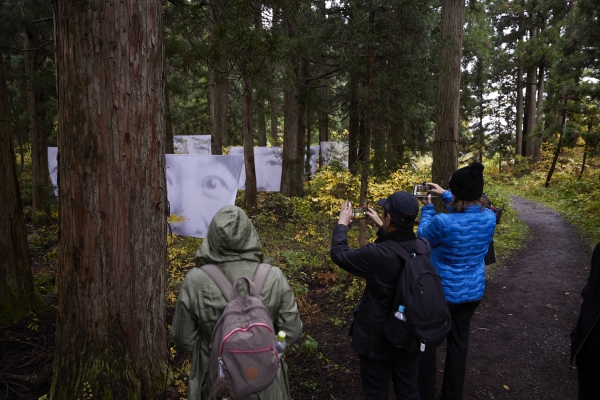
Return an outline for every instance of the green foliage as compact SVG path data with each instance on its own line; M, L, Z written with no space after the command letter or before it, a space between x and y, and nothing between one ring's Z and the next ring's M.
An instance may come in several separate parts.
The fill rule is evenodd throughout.
M549 160L554 149L550 148L545 150L542 162L535 166L522 161L511 166L505 166L502 174L493 174L494 178L498 178L498 183L502 191L534 200L554 209L579 229L583 237L591 246L600 241L600 232L597 225L600 220L600 199L597 195L600 191L600 164L597 158L588 159L589 165L586 172L581 179L578 179L581 160L581 149L564 149L557 163L557 167L549 187L544 187Z

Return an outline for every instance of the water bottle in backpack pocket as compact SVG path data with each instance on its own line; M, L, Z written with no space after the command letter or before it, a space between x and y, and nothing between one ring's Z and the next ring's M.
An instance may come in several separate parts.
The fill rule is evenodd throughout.
M401 244L391 241L385 242L388 247L404 260L404 267L399 277L394 305L394 311L401 305L405 306L405 321L396 318L393 312L389 317L383 329L388 341L396 347L405 349L409 352L415 352L438 347L444 340L451 327L451 319L441 283L441 278L431 263L429 257L430 249L429 242L423 238L419 238L415 241L416 251L409 252ZM410 242L404 242L407 246Z

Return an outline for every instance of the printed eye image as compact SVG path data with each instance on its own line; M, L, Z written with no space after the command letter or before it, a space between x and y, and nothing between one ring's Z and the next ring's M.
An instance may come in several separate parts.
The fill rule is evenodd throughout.
M243 160L242 156L218 156L208 155L166 154L167 170L167 192L171 214L177 216L170 222L173 233L185 236L204 237L209 224L218 210L229 204L234 204Z

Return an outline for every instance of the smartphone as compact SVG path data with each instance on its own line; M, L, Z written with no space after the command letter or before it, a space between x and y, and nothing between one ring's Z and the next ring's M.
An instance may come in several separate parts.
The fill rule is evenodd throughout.
M414 185L413 190L413 195L418 198L426 197L430 194L430 189L428 185L427 185L425 181L422 185ZM437 197L434 195L432 195L432 197Z
M352 212L352 219L362 219L367 217L366 211L368 207L364 207L360 206L362 207L353 207Z

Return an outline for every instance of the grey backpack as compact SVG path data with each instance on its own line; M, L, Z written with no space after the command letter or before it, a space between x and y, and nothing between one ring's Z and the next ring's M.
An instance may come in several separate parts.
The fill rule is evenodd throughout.
M242 276L232 286L229 280L219 267L213 264L208 264L201 267L217 286L228 302L221 316L216 323L212 336L209 363L209 372L212 386L208 399L225 398L242 398L261 391L270 386L276 377L279 365L279 359L276 349L276 337L269 312L259 298L261 292L271 267L267 264L259 264L252 281ZM240 295L237 288L245 281L248 283L249 291L244 295Z

